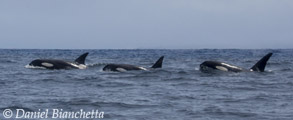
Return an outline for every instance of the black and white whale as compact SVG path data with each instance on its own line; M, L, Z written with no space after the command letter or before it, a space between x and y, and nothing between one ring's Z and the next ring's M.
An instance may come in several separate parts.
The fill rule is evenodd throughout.
M133 65L125 64L107 64L103 69L103 71L110 71L121 72L133 70L150 70L146 68ZM163 62L164 56L161 56L151 68L151 69L162 68L162 64Z
M70 62L62 60L50 59L37 59L32 61L29 65L29 66L40 67L48 69L85 69L86 67L85 62L86 56L87 58L88 53L85 53L83 54L77 58L74 62Z
M269 53L266 55L261 59L252 67L249 70L232 65L226 63L215 61L206 61L201 64L200 65L200 70L204 72L206 72L210 70L214 70L227 71L236 72L247 71L251 71L264 72L264 70L267 64L268 59L269 60L273 53Z

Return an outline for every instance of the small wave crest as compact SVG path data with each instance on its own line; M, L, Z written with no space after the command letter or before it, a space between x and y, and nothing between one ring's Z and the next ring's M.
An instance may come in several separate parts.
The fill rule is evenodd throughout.
M138 104L134 104L119 102L93 102L92 105L96 106L107 107L126 108L143 108L141 107L145 108L149 107L152 108L158 106L156 105L152 105Z
M17 63L17 61L15 60L0 60L1 63Z
M245 117L253 117L258 115L255 113L249 112L245 112L237 110L226 110L220 107L216 106L207 106L207 107L203 109L203 112L207 113L205 114L218 115L232 116Z
M108 64L106 63L96 63L92 64L88 64L86 65L88 69L89 68L101 68L105 66L106 65Z

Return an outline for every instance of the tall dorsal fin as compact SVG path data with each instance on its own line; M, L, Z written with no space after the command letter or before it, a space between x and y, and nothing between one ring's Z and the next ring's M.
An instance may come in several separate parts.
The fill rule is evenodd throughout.
M268 53L268 54L258 61L251 69L251 70L260 72L264 72L264 70L266 66L268 60L269 60L273 53Z
M161 56L151 68L162 68L162 64L163 62L164 56Z
M89 52L85 53L78 57L75 61L76 63L81 64L85 64L85 60L87 56L89 53L87 53Z

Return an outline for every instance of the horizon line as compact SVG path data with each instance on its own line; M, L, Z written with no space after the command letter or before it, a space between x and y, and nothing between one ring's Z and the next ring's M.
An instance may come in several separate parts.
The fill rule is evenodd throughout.
M206 49L215 50L219 49L226 50L271 50L284 50L293 49L293 48L85 48L87 49L83 48L0 48L0 50L202 50Z

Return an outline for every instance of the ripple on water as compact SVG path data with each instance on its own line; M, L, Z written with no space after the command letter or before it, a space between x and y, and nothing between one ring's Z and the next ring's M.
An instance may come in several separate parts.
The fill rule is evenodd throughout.
M227 117L228 116L232 116L232 117L234 116L242 118L245 117L243 118L250 117L254 117L259 116L255 113L247 112L242 112L241 110L237 109L224 109L218 106L208 106L206 107L201 111L205 114L217 116L223 116Z

